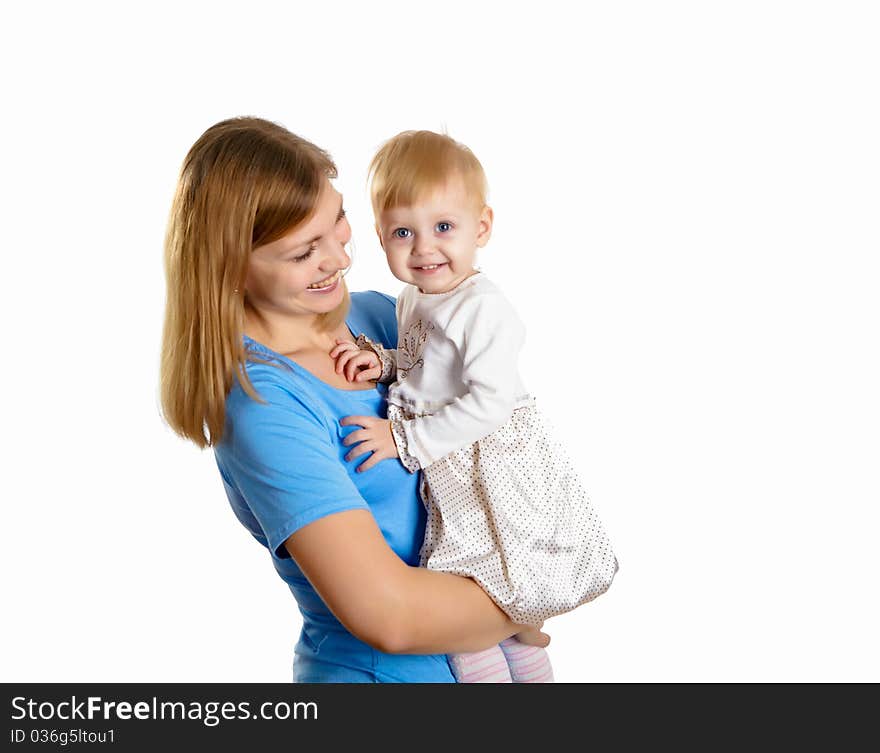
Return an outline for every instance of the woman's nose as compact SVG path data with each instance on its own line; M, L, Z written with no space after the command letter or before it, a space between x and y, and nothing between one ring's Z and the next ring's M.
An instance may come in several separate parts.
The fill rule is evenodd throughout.
M322 261L322 266L332 270L348 267L351 263L351 259L345 248L345 244L350 238L350 232L346 241L339 238L334 239L326 244L327 249L324 257Z
M337 239L344 245L348 243L351 240L352 232L350 224L347 218L343 216L339 222L337 223L336 234Z

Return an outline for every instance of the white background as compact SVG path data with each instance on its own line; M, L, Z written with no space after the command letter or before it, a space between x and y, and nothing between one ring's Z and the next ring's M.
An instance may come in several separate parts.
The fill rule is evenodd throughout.
M473 148L488 172L497 227L480 263L516 303L529 331L523 374L578 460L622 565L611 591L593 603L546 624L559 681L880 681L877 534L880 521L880 304L880 102L880 26L875 4L851 2L445 2L439 3L6 3L2 12L2 314L7 336L3 359L2 679L6 681L287 681L300 621L295 605L264 550L235 522L211 456L176 438L160 419L156 386L164 296L161 243L177 172L188 147L211 123L245 113L273 119L331 151L357 240L350 288L399 292L375 241L365 188L367 162L383 139L409 128L444 129Z

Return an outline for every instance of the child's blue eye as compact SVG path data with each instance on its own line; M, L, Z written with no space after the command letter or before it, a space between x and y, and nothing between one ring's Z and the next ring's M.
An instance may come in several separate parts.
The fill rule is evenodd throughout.
M450 231L452 227L451 223L445 222L441 222L436 225L437 232L444 233Z
M399 228L394 230L392 234L395 237L403 239L409 237L410 233L409 229L403 228Z

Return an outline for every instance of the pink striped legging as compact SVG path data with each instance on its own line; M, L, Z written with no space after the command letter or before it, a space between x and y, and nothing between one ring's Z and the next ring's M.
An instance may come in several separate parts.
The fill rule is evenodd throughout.
M449 662L454 676L459 683L545 683L553 682L552 669L545 649L524 644L511 637L494 646L479 652L449 655Z

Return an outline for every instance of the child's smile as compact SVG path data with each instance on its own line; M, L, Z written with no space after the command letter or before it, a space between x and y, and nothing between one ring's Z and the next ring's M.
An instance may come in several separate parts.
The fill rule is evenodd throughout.
M432 275L441 271L449 265L445 261L440 263L423 266L415 266L411 267L414 273L419 274Z

